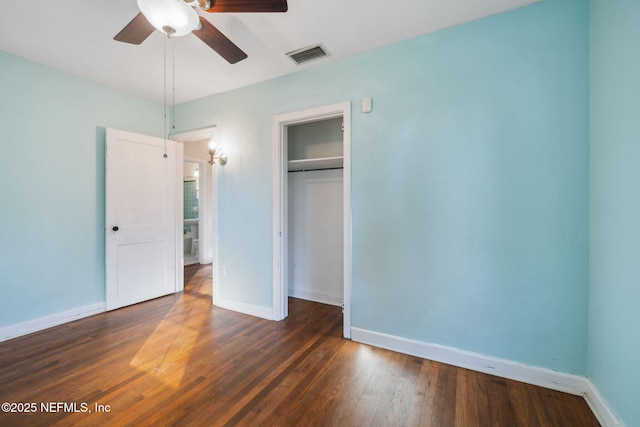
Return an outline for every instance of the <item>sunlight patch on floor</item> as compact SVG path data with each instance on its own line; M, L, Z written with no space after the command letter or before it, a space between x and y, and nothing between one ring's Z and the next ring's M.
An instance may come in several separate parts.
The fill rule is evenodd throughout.
M189 323L183 315L185 307L174 307L158 325L133 358L130 364L137 369L144 371L172 388L178 388L186 371L192 351L197 342L200 329ZM171 313L177 309L180 313Z

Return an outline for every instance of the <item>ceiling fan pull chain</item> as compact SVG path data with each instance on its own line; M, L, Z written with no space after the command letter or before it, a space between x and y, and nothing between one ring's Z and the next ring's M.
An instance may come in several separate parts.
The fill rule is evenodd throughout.
M172 107L171 111L172 129L175 130L175 43L172 39L171 43L172 53Z
M166 88L167 84L166 57L166 39L164 39L163 46L163 90L164 98L163 102L164 122L164 127L163 132L165 137L164 140L164 151L163 158L168 158L166 146L167 147L168 132L167 123L167 101L166 103L167 96L167 92ZM171 37L167 33L167 38Z

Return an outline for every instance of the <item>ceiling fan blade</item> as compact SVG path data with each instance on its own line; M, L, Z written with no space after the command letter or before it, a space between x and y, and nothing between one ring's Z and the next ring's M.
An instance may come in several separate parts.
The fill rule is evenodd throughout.
M211 0L211 7L205 11L210 12L227 12L231 13L258 12L286 12L288 9L287 0Z
M123 28L114 38L114 40L138 45L142 43L148 36L152 34L155 29L147 20L141 12L136 17Z
M201 29L192 31L192 33L198 37L227 61L231 64L234 64L248 57L243 51L203 17L199 17L202 27Z

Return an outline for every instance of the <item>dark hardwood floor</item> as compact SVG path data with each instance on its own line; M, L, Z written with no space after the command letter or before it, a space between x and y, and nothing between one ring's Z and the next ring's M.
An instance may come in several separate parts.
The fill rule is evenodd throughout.
M0 413L0 426L136 425L227 426L361 426L599 426L583 398L351 342L341 338L341 313L338 307L291 299L288 320L277 322L262 320L211 306L211 267L195 266L185 270L185 292L95 316L0 343L0 402L15 403L11 409L36 409L30 413Z

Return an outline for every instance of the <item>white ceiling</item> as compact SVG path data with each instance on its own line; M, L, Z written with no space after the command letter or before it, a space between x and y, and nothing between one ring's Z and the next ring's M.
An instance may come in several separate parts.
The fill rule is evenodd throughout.
M199 12L249 55L247 59L231 66L192 34L174 39L175 69L175 102L180 103L255 83L335 61L386 45L459 24L533 3L538 0L334 0L288 0L289 10L285 13L239 14L216 14ZM138 12L136 0L52 0L42 1L6 0L0 9L0 50L157 102L163 103L163 48L165 37L156 31L140 46L117 42L112 39ZM297 66L284 53L321 42L332 56ZM171 47L169 43L168 69L171 74Z

